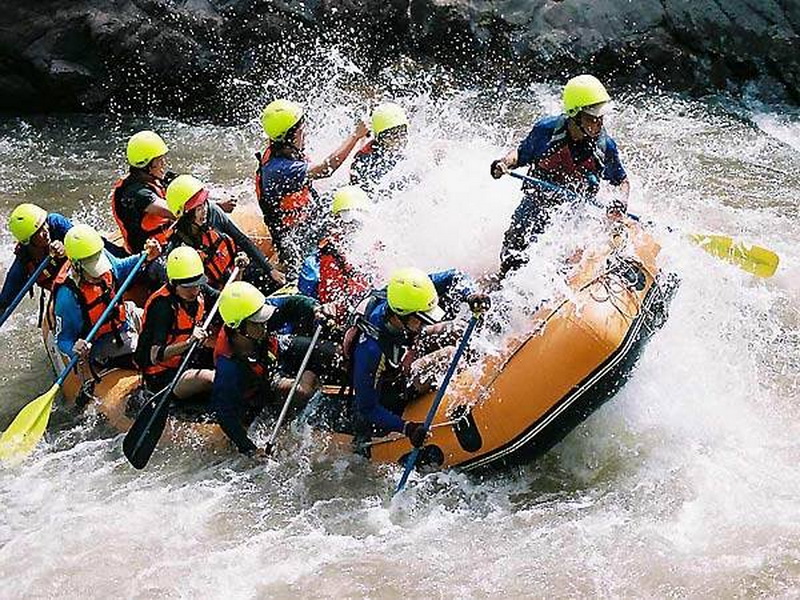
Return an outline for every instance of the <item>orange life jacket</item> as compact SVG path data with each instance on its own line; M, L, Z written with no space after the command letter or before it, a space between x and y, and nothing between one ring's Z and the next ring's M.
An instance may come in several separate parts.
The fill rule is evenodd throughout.
M271 232L301 225L309 219L312 206L312 193L309 185L304 185L300 190L286 194L275 199L264 197L261 173L262 169L271 159L271 147L267 146L262 154L257 152L258 166L255 177L256 196L264 215L265 221Z
M226 234L218 231L211 226L204 230L199 239L190 236L178 229L174 234L177 238L197 251L203 262L205 272L210 286L216 289L221 289L226 283L235 265L235 257L238 250L233 240Z
M190 337L195 327L201 324L205 313L204 300L202 293L197 298L198 307L194 317L187 311L184 303L179 300L166 284L150 296L145 305L143 317L143 328L146 326L149 308L156 298L165 297L171 302L174 313L174 318L165 342L165 347L187 341ZM156 364L151 364L144 367L143 372L148 375L153 375L178 368L183 358L181 355L175 355Z
M174 221L164 217L145 212L137 222L127 222L123 219L118 206L120 192L128 183L135 184L128 181L129 176L117 180L113 186L110 199L113 216L122 234L125 248L130 254L142 252L144 241L151 238L158 240L162 246L166 245ZM154 181L141 181L140 186L149 188L160 198L165 199L165 191L163 187ZM137 239L141 241L141 247L137 244Z
M599 178L603 170L602 159L605 153L607 145L607 137L603 132L596 143L595 151L579 161L575 161L569 146L569 136L567 130L567 119L563 115L554 130L548 145L548 150L544 156L534 161L529 171L531 176L560 185L564 185L575 182L584 182L587 174L593 174Z
M267 348L254 360L248 360L237 357L234 353L229 337L229 330L225 326L218 334L214 350L214 362L223 357L235 361L247 369L247 377L242 386L243 392L243 399L247 401L253 401L262 387L268 384L264 379L274 367L278 354L278 341L276 336L271 335L266 339Z
M366 143L356 152L355 156L359 157L367 155L372 155L375 151L375 139L371 139Z
M117 293L117 283L112 271L105 272L96 282L90 282L83 278L78 284L70 275L71 264L67 262L54 280L52 298L55 298L59 287L65 285L69 287L77 297L83 316L83 327L81 335L86 335L94 324L98 322L103 313ZM120 301L116 304L109 317L98 330L95 340L105 335L112 333L119 336L122 326L127 322L127 315L124 302Z
M19 258L21 262L26 275L30 277L34 272L40 263L48 254L48 249L42 249L42 254L36 257L29 247L18 243L14 251L15 255ZM37 285L46 290L52 291L55 280L67 260L66 256L59 259L51 258L48 264L36 280Z
M319 270L318 299L321 304L348 300L362 296L369 287L369 282L366 277L355 269L336 248L334 242L326 238L319 243Z

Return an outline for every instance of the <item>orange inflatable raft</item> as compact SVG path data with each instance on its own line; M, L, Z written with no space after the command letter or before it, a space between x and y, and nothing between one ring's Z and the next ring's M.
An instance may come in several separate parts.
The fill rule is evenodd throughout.
M467 470L530 462L558 442L619 389L630 373L648 338L666 320L667 306L676 286L676 278L660 273L657 262L660 247L636 221L628 221L616 231L605 248L591 253L585 251L569 277L570 297L547 301L532 317L528 333L508 340L498 354L484 358L481 364L465 366L454 376L433 421L431 432L420 454L420 463L432 468L456 467ZM405 436L394 434L370 442L365 446L372 461L402 463L413 448ZM402 415L405 420L423 422L433 402L434 392L410 402Z

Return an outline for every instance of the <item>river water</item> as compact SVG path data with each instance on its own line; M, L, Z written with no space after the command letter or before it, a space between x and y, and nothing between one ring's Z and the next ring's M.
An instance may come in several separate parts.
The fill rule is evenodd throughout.
M298 427L285 434L275 460L263 466L231 454L212 455L191 447L158 450L146 471L136 473L122 456L121 441L93 418L57 413L45 444L22 466L0 470L0 595L4 597L248 598L549 597L794 598L800 596L800 249L800 112L735 99L691 101L664 94L653 98L634 93L621 97L607 125L618 141L633 182L632 211L655 220L665 265L683 278L668 322L650 343L627 387L536 464L478 480L453 471L416 479L402 497L390 499L400 471L371 464ZM374 226L389 249L383 268L409 261L430 269L458 265L477 275L496 267L501 235L518 198L517 184L488 177L488 163L521 138L537 115L558 109L556 89L535 85L527 90L405 92L400 99L411 111L411 147L405 168L415 183L378 209ZM0 211L5 215L19 202L30 201L110 229L107 192L123 163L123 140L140 128L155 128L169 141L173 169L197 173L219 192L252 204L253 154L261 144L257 125L217 126L115 116L8 117L0 121ZM0 428L5 426L20 407L48 387L53 377L35 326L36 302L28 300L0 333L4 353L0 392ZM687 242L681 231L720 231L775 249L783 260L776 277L761 281L709 256ZM365 105L334 78L309 100L311 155L320 156L336 147ZM12 262L12 241L5 228L0 235L2 269ZM559 236L587 236L560 225L542 245L559 248ZM253 435L265 440L270 423L259 423ZM323 189L345 181L346 166Z

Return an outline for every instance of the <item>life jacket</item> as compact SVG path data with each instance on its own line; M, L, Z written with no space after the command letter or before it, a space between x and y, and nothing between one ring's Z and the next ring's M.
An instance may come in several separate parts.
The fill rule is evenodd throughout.
M587 175L592 175L598 181L604 167L604 161L607 144L607 137L604 130L594 144L593 151L587 156L581 160L576 162L570 148L566 117L561 115L554 128L545 155L535 160L529 170L529 175L561 186L573 183L586 183Z
M120 199L119 194L123 193L124 188L131 186L146 187L153 191L159 198L165 199L165 191L163 187L154 181L130 181L129 176L118 179L113 186L111 194L111 206L113 216L122 234L125 248L131 254L141 252L145 241L151 238L157 239L162 246L166 245L174 221L164 217L151 214L146 212L138 217L126 222L118 205Z
M408 375L411 364L416 358L416 354L411 348L412 340L390 335L370 321L370 317L381 303L386 301L386 290L373 290L364 298L359 303L353 312L351 324L345 332L342 347L348 373L352 385L352 366L355 349L362 336L370 337L376 341L384 357L386 368L382 375L382 381L392 383Z
M371 139L365 144L356 152L355 157L365 157L374 154L375 150L375 139Z
M313 206L313 195L310 185L304 185L301 190L286 194L278 198L276 202L264 197L261 172L263 168L272 158L271 146L267 146L263 153L255 153L258 163L255 178L256 197L264 215L265 221L270 231L281 232L289 228L296 227L309 220Z
M347 300L363 294L369 285L367 279L352 266L338 250L332 240L325 238L319 243L319 283L317 289L318 300L322 305L330 302Z
M181 230L176 230L174 235L187 245L192 247L197 251L203 262L205 272L210 286L216 289L221 289L226 283L235 265L235 257L237 253L237 248L233 240L226 234L218 231L212 227L204 227L200 239L191 237Z
M152 294L145 304L143 318L143 326L146 326L149 309L155 298L165 297L170 301L174 312L174 318L166 337L165 347L187 341L190 337L195 327L201 324L205 313L203 294L199 295L197 301L198 305L196 313L193 317L187 310L183 302L179 300L166 284ZM178 368L184 356L176 355L155 364L151 364L144 367L143 372L148 375L153 375Z
M265 378L274 370L278 355L278 341L276 336L270 335L265 341L265 346L260 346L259 356L252 360L236 356L229 338L229 332L224 327L218 334L214 350L214 362L216 362L221 356L234 361L245 368L247 375L242 387L243 391L243 400L252 403L266 383Z
M90 282L82 278L78 284L70 275L71 265L66 263L55 279L51 299L55 298L58 290L63 284L73 291L78 301L83 317L83 328L80 335L85 336L100 318L116 294L117 288L117 283L112 271L107 272L96 282ZM109 317L99 329L96 335L96 339L108 334L113 334L121 346L120 332L127 319L127 314L124 302L120 301L116 304Z
M48 291L52 291L55 280L67 260L66 256L59 259L51 258L47 265L37 279L35 284ZM35 258L28 245L17 244L15 248L14 252L21 262L26 276L29 277L33 274L40 263L49 253L44 248L42 256Z

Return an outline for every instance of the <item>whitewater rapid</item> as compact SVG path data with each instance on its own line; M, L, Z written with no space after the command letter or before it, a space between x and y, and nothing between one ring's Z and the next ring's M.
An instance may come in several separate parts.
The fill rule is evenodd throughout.
M653 337L626 387L537 463L483 480L448 471L419 479L398 499L390 500L399 470L372 464L297 426L285 434L275 460L264 466L232 454L211 455L195 447L159 450L144 473L135 472L121 455L121 442L92 417L57 413L48 438L31 459L14 469L0 469L0 597L252 598L545 597L797 597L800 592L800 272L800 113L721 98L698 101L632 93L621 97L607 126L618 141L633 184L631 210L652 221L662 246L663 266L682 277L668 323ZM411 92L409 84L393 97L411 110L411 146L404 169L415 183L376 209L371 229L387 246L383 269L410 262L427 269L457 266L479 276L496 268L503 231L518 200L518 184L488 177L489 163L518 141L538 115L558 109L555 88L537 85L525 90ZM139 128L155 128L169 141L171 165L212 183L215 191L253 204L252 175L261 140L257 124L225 126L117 116L10 117L0 121L0 205L4 214L26 200L109 229L107 193L123 162L123 141ZM48 387L53 377L35 327L36 301L27 301L0 333L4 355L0 389L0 424L5 425L18 408ZM377 95L352 96L335 77L309 99L310 153L318 158L335 147ZM761 281L700 251L682 236L689 231L720 231L776 250L783 261L775 278ZM559 286L553 261L575 243L591 242L592 230L564 220L547 235L519 292L520 301L533 302ZM8 269L14 247L5 228L0 234L0 269ZM329 190L346 180L346 167L320 189ZM254 435L265 441L270 423L257 423Z

